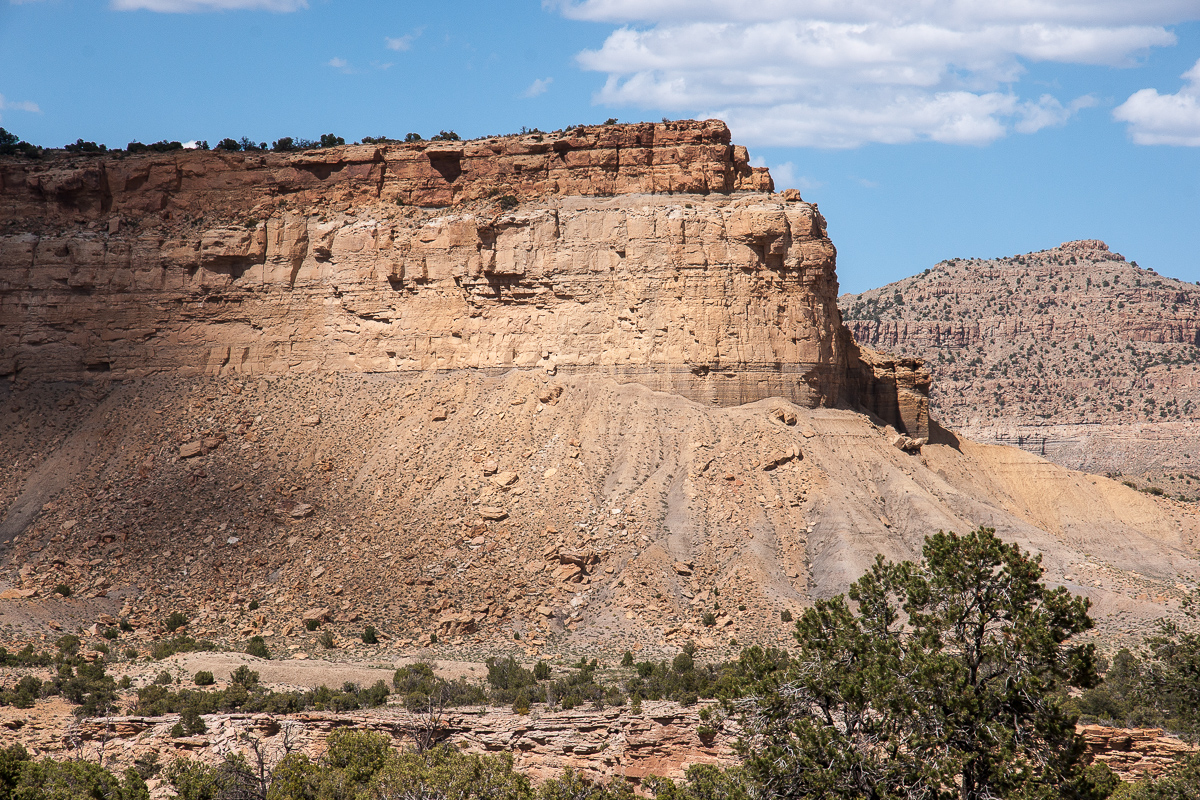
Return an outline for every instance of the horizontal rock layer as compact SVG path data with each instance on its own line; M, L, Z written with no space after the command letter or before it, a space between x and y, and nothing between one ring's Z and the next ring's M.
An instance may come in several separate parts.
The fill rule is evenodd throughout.
M376 200L391 204L443 207L507 194L519 199L551 195L602 196L642 193L728 193L738 191L770 192L773 187L767 169L750 167L746 148L730 144L729 129L719 120L582 127L557 134L535 134L456 142L344 146L296 153L189 151L121 157L72 157L33 161L17 158L0 159L0 220L43 217L71 222L119 217L129 221L159 214L172 216L261 213L264 206L283 201L300 208L316 203L361 203Z
M292 715L206 714L207 735L176 738L169 732L180 716L84 719L61 737L20 737L43 753L65 753L70 749L98 755L103 742L107 757L122 767L132 766L134 758L153 751L162 763L180 755L218 764L229 753L252 755L245 743L256 738L270 763L282 756L285 747L318 759L325 750L328 733L343 727L372 730L391 737L398 747L410 746L417 737L430 737L473 753L512 753L516 769L539 783L572 769L591 781L622 779L638 785L650 774L680 780L691 764L736 765L734 745L741 730L729 720L702 738L696 732L701 726L700 707L684 707L668 702L646 702L639 714L620 707L520 715L503 708L481 709L477 712L451 711L435 720L396 709L348 713L310 712ZM1179 759L1196 752L1196 747L1157 728L1119 728L1082 724L1076 728L1092 761L1107 764L1121 780L1132 782L1160 777L1175 767Z
M818 210L793 192L772 196L769 174L749 167L746 149L732 146L724 124L712 121L614 126L477 141L343 147L291 155L194 152L91 159L1 162L0 249L0 373L26 380L135 377L156 373L246 375L323 371L368 372L531 369L601 374L723 406L779 396L810 407L869 399L869 407L899 426L923 412L896 400L891 376L874 389L872 368L860 365L836 309L835 253Z

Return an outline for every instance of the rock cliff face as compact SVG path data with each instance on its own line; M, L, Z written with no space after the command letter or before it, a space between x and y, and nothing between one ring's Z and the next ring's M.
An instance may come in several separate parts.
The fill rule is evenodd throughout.
M1164 491L1191 499L1200 496L1200 461L1196 457L1196 438L1200 433L1200 286L1161 276L1111 251L1103 241L1072 241L1050 250L991 260L949 259L913 277L865 293L840 297L847 325L860 343L926 360L934 375L931 401L936 418L973 439L1019 446L1075 469L1151 476Z
M351 146L295 154L190 152L117 158L56 158L45 163L8 160L0 165L0 372L24 380L137 377L151 374L270 375L331 371L386 372L525 369L601 374L725 407L776 395L809 407L871 399L885 418L903 426L895 400L847 373L863 374L836 307L835 253L818 210L793 192L777 197L765 170L749 167L745 148L730 145L727 127L711 121L615 126L475 141Z
M1134 781L1161 776L1177 765L1179 759L1197 751L1196 746L1164 732L1162 728L1116 728L1097 725L1077 725L1077 731L1083 738L1088 751L1094 760L1108 765L1123 781Z

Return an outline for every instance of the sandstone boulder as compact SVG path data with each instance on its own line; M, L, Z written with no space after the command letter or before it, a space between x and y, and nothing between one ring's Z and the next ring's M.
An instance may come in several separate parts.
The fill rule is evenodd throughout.
M510 471L501 471L492 476L491 481L496 487L505 488L512 486L517 482L519 477L517 473Z

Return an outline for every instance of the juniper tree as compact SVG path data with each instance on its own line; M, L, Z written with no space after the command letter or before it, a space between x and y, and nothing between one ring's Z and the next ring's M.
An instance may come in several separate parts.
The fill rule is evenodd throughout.
M781 677L769 676L742 705L748 734L742 743L747 769L769 797L800 797L935 800L1090 796L1073 718L1059 703L1064 687L1091 687L1096 680L1092 645L1071 642L1073 636L1092 627L1087 600L1043 585L1040 560L997 538L992 529L981 528L964 536L942 533L926 538L921 563L892 563L881 558L842 596L817 602L796 621L797 654Z

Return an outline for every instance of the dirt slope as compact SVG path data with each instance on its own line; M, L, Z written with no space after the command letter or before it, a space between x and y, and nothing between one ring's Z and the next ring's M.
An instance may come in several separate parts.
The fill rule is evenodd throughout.
M130 615L141 636L160 634L158 623L172 609L190 613L193 633L235 639L259 632L277 649L317 652L300 616L323 607L344 644L370 622L387 635L387 647L415 646L436 632L442 644L471 657L512 650L572 653L668 648L693 638L718 657L729 641L787 641L779 613L845 590L880 551L891 558L914 558L926 533L986 524L1044 556L1049 579L1093 597L1107 633L1131 633L1162 613L1198 575L1194 547L1200 523L1192 506L1136 492L1109 479L1076 473L1016 449L974 444L935 428L935 440L914 454L892 447L895 432L849 410L800 408L779 399L720 409L606 378L558 378L513 372L506 375L332 376L251 381L146 379L90 388L47 384L5 395L0 453L10 526L22 529L5 551L0 587L36 596L0 601L14 639L46 629L32 609L62 582L77 594L60 605L92 603L64 621L83 626L102 613ZM49 416L56 420L56 436L29 435ZM41 505L32 523L17 525L34 499ZM202 454L180 458L189 443Z

